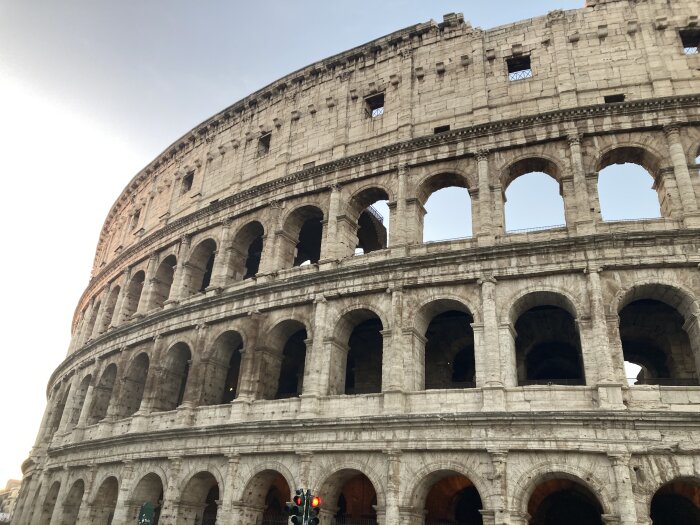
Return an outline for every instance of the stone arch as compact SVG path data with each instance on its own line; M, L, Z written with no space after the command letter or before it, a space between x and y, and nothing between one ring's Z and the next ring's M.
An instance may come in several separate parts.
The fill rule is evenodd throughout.
M323 233L323 223L325 216L323 208L315 204L308 203L296 207L287 214L282 222L282 236L278 235L279 260L283 268L299 266L307 262L316 263L320 260L321 248Z
M106 417L108 409L112 399L113 390L115 385L117 374L117 366L114 362L106 366L100 377L99 381L95 387L93 393L93 398L87 421L87 425L91 425L100 421Z
M470 190L476 188L477 184L476 180L468 173L456 167L446 168L442 167L439 169L432 169L428 173L421 177L416 186L415 195L420 204L424 206L430 196L435 192L448 187L458 187Z
M612 495L607 493L605 483L595 477L593 473L578 466L555 462L540 464L528 469L513 483L510 496L514 508L526 514L532 495L540 484L549 480L563 478L578 484L588 490L596 497L602 508L602 514L615 514Z
M52 516L54 512L61 484L59 481L54 481L50 487L41 505L41 509L37 525L49 525Z
M168 350L162 358L161 363L161 376L157 392L155 410L167 411L176 409L183 401L189 375L192 356L191 346L184 342L177 342L170 346Z
M639 365L641 369L636 382L643 384L697 385L700 377L700 308L692 292L677 284L647 280L634 283L616 294L611 305L617 313L619 321L618 326L619 340L624 360Z
M362 250L362 254L387 248L388 244L388 230L380 213L372 207L377 201L390 201L392 193L387 188L380 184L373 182L355 191L346 204L347 215L353 221L354 231L348 231L348 237L355 237L349 241L349 246L353 248L353 253L358 253L357 250Z
M185 269L182 297L185 298L204 292L210 283L214 266L214 263L217 252L217 242L211 237L207 237L199 242L190 252Z
M474 225L478 224L477 216L478 210L476 203L472 202L471 192L476 188L477 184L469 174L455 166L431 170L419 180L415 192L417 203L415 207L415 219L417 230L415 234L415 240L419 242L436 242L453 238L464 238L471 237L474 233ZM444 224L440 224L440 234L435 231L436 225L433 221L433 217L442 218L441 213L447 213L454 214L454 226L447 231ZM436 208L436 199L444 204L444 208ZM438 212L432 216L430 212ZM456 220L459 216L464 220Z
M164 496L164 492L166 487L164 474L159 469L158 473L155 469L150 469L149 473L133 477L138 480L135 484L125 505L127 506L127 510L126 514L128 523L135 523L141 509L144 505L149 504L153 506L155 519L159 519Z
M238 229L233 238L230 248L232 251L229 272L234 281L240 281L256 276L259 270L262 256L266 231L262 223L257 220L253 220Z
M655 525L693 525L700 522L700 479L694 476L688 477L681 476L661 484L649 499L647 508L649 516Z
M517 292L504 301L501 311L500 317L504 322L508 322L514 325L517 318L530 308L546 304L559 307L565 310L575 319L579 319L586 311L581 301L574 296L571 292L562 288L550 285L532 286Z
M354 301L337 312L335 316L335 322L330 326L334 326L333 335L336 339L341 340L348 338L352 330L344 322L353 318L353 312L365 311L379 318L385 330L391 328L388 319L381 308L364 301Z
M471 315L474 319L475 323L481 321L472 303L466 298L452 294L435 294L426 299L416 308L413 322L414 329L419 333L424 334L432 318L439 314L449 310L453 310L462 311Z
M434 298L424 303L417 309L414 321L417 340L422 349L417 356L422 364L423 378L419 383L425 389L471 388L475 386L476 370L473 324L474 318L467 304L462 300Z
M345 351L338 352L338 357L331 362L330 387L331 393L359 394L380 393L385 382L383 362L384 358L383 331L387 329L382 318L375 309L364 307L346 308L335 325L333 338L339 348Z
M562 179L567 169L561 165L560 160L546 154L540 152L538 153L529 153L521 155L510 161L501 171L500 177L501 185L504 196L507 189L513 181L519 177L529 173L538 172L545 173L554 179L560 186L560 193Z
M161 260L154 276L154 280L152 286L152 293L150 309L161 309L170 296L177 266L177 257L173 254L169 254Z
M512 344L514 348L517 379L518 385L547 384L580 385L585 383L585 370L581 339L578 326L576 322L579 312L570 295L548 290L538 290L520 294L512 304L510 309L509 320L514 329Z
M139 270L131 276L127 285L126 291L122 301L121 312L120 310L121 317L119 323L129 321L137 311L144 287L145 273L143 270Z
M150 361L149 354L143 351L134 356L126 368L126 371L122 379L122 384L118 409L116 414L118 418L123 418L131 416L138 411L141 405L145 389L146 381L150 366Z
M72 484L61 506L62 508L62 516L59 522L61 524L69 525L77 523L79 513L85 490L85 482L81 479L77 479Z
M109 525L115 513L120 484L117 478L112 475L104 477L100 484L96 484L97 489L91 503L90 522L95 525Z
M65 409L69 399L71 392L70 384L67 384L57 397L58 398L51 415L48 436L51 437L59 428L64 415Z
M223 489L222 477L216 468L208 469L194 469L184 478L181 487L178 518L176 524L181 525L192 523L200 523L204 525L215 525L219 503L222 499Z
M291 499L292 491L297 486L291 473L284 465L278 462L267 462L260 464L256 464L252 473L248 476L248 480L243 487L242 491L236 499L239 503L244 516L239 516L239 519L247 523L257 523L257 519L264 517L268 512L267 503L267 498L272 487L276 485L284 492L284 484L288 493L284 494L285 499L279 503L283 504ZM283 509L274 509L278 511ZM277 512L273 514L281 514Z
M83 409L88 389L92 379L92 374L87 374L80 382L77 389L73 395L71 411L69 415L67 430L69 430L75 427L79 422L81 413Z
M261 378L263 399L279 399L299 396L303 390L304 371L306 366L307 349L305 341L311 336L305 321L293 318L289 318L278 321L268 329L264 346L267 350L261 357L266 364L266 377Z
M206 362L207 370L203 387L201 405L215 405L227 403L236 398L239 389L242 355L241 351L244 345L243 338L239 331L227 329L219 332L207 352Z
M426 465L412 475L412 479L416 480L412 488L406 491L404 505L408 507L412 507L416 509L422 509L432 484L441 477L444 473L452 473L466 477L473 483L480 495L485 507L492 494L491 484L473 468L469 469L463 464L456 461L448 461L433 462Z
M119 285L111 286L105 301L102 318L99 326L97 326L97 334L104 332L111 325L115 311L117 300L119 296L121 288Z
M376 495L376 502L375 506L380 509L384 508L386 504L385 487L382 482L384 478L380 475L366 462L355 460L346 460L330 465L325 466L318 471L321 472L331 472L323 478L316 478L316 485L312 487L312 494L319 495L323 503L323 508L334 514L338 499L344 484L351 479L360 475L364 476L369 480Z

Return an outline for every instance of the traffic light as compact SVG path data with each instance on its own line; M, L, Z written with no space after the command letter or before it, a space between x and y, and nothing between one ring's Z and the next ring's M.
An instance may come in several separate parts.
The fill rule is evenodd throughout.
M308 525L317 525L321 522L318 516L320 512L321 498L317 496L310 496L310 505Z
M285 508L291 518L291 522L296 525L303 525L306 498L302 489L297 489L291 502L287 502Z

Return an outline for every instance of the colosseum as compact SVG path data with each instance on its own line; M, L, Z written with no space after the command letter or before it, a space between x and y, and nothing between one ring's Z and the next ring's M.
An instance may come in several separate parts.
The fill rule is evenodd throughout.
M47 385L48 406L35 445L23 465L24 481L14 525L134 524L147 513L160 525L284 524L283 506L297 486L322 496L322 525L495 525L700 524L700 165L700 27L696 0L588 0L586 6L487 30L472 27L460 13L415 25L298 70L223 110L184 135L132 179L108 213L98 244L91 279L75 311L71 348ZM626 162L642 166L658 196L660 219L606 222L601 215L597 176L604 168ZM519 176L544 172L558 184L567 224L549 229L508 231L504 221L505 191ZM425 203L432 194L450 186L469 190L472 237L424 243ZM625 361L641 367L636 382L626 380ZM387 200L384 216L371 205Z

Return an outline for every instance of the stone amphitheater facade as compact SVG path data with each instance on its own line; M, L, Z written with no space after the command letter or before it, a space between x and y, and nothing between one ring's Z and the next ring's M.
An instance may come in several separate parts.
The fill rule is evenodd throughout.
M288 75L215 115L173 144L133 179L110 210L99 240L92 278L76 309L70 350L47 384L48 405L35 446L23 466L25 478L13 525L134 524L143 503L154 504L161 525L286 523L278 514L291 489L306 486L323 498L322 524L652 524L698 523L700 509L700 209L700 106L697 2L692 0L589 0L586 6L487 30L474 28L459 14L406 28ZM652 177L663 217L654 220L603 222L597 191L598 173L610 164L639 163ZM558 181L567 225L541 231L505 232L504 191L514 179L535 170ZM433 192L452 185L468 189L472 205L472 238L423 243L424 204ZM643 366L638 384L627 384L624 360ZM388 200L390 230L368 205Z

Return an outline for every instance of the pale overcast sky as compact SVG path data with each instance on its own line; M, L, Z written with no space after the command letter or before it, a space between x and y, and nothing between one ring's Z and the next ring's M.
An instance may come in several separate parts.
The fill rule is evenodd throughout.
M141 0L0 0L0 168L5 198L0 214L4 226L3 253L0 264L6 298L2 314L3 351L0 380L0 412L4 426L0 439L0 488L6 479L21 477L20 467L34 441L45 406L46 382L67 351L71 318L77 302L88 281L98 234L109 208L131 178L169 144L209 116L276 79L310 63L410 25L432 19L440 22L444 13L461 12L475 26L489 28L561 9L581 8L585 0L536 1L494 0L483 2L464 0L243 1ZM556 209L544 217L533 217L533 207L529 204L510 228L532 226L528 219L548 225L564 221ZM557 193L556 183L544 179L542 191ZM443 237L460 237L460 231L448 231Z

